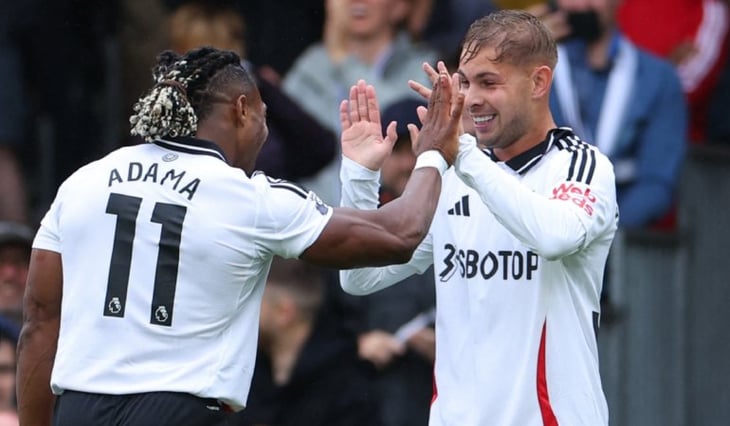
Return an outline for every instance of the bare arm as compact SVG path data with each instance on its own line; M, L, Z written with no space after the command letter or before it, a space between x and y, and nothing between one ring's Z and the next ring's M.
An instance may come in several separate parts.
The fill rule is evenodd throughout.
M56 351L59 329L62 289L62 270L60 254L52 251L34 249L31 256L30 267L24 301L24 320L18 346L17 396L20 424L24 426L50 426L55 398L50 390L50 377Z
M366 266L379 266L397 263L406 263L411 257L413 252L428 231L439 196L441 185L441 178L437 169L428 167L414 171L402 196L377 210L364 211L347 208L336 208L333 216L316 242L301 255L302 259L321 265L340 268L352 268Z
M402 195L379 209L370 211L361 211L348 208L337 208L328 224L316 242L301 255L303 259L321 265L340 268L351 268L363 266L376 266L407 262L428 231L440 195L441 177L437 167L423 167L414 170ZM395 140L395 122L389 125L386 138L382 137L380 127L380 115L374 89L362 81L350 91L350 101L343 101L340 112L343 129L342 143L344 155L371 169L378 169L390 151ZM458 91L458 80L443 73L438 80L429 99L429 108L414 147L417 155L436 149L450 165L454 162L458 146L458 130L464 98Z

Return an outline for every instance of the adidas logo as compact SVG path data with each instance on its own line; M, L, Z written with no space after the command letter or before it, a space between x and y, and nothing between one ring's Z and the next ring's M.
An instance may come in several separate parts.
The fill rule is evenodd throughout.
M470 217L469 200L469 196L465 195L455 204L453 208L449 209L447 212L448 215L463 216Z

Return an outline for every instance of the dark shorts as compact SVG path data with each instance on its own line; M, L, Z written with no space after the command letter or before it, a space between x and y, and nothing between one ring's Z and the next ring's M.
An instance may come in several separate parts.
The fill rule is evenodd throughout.
M186 393L159 392L124 395L112 395L67 391L56 399L53 426L225 426L229 411L215 400L200 398Z

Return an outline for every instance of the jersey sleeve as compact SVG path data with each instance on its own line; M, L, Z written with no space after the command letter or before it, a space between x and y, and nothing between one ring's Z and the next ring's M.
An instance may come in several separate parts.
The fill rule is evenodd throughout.
M61 210L63 203L63 195L65 185L61 185L55 199L42 219L32 245L36 249L42 249L61 253L61 240L59 220Z
M262 175L257 178L265 180L261 194L256 226L258 230L258 239L262 250L267 251L285 258L292 258L299 257L303 251L313 244L322 232L333 213L331 207L323 203L315 193L308 191L293 183L277 179L273 179Z
M524 244L549 260L559 259L586 247L599 236L617 226L617 212L613 169L609 160L591 147L575 152L573 156L584 156L587 166L580 167L581 173L571 173L575 165L566 165L565 173L556 174L550 194L536 193L502 170L476 147L475 139L470 135L461 136L459 151L456 162L456 172L465 183L478 192L480 197L502 225Z
M369 294L388 287L414 274L422 274L432 263L432 238L429 232L417 249L409 262L405 264L344 270L340 271L340 282L344 291L351 294L362 295ZM342 191L341 205L345 207L351 207L364 210L372 210L378 208L379 172L372 171L343 156L340 172Z

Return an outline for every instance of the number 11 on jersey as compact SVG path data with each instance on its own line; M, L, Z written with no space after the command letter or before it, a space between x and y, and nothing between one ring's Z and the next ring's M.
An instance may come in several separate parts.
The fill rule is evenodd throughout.
M176 288L180 245L183 223L187 210L184 206L156 202L150 222L161 224L161 228L150 313L150 324L172 326L174 297ZM114 193L109 196L106 212L117 216L113 247L108 277L107 290L103 316L124 317L125 312L137 218L143 198Z

